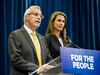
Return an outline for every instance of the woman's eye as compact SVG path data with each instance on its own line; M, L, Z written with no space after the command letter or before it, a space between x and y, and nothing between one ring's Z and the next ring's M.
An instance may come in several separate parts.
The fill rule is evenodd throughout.
M57 20L60 22L62 20Z
M63 23L65 22L64 20Z

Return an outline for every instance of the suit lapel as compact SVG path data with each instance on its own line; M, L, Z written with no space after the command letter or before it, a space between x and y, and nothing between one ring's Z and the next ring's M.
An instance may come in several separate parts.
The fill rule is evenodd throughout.
M23 26L21 29L25 37L33 49L34 53L35 51L36 57L37 55L36 50L34 45L28 33ZM42 41L43 43L42 38L37 32L36 34L40 44L41 50L42 64L43 62L44 55L43 57L44 54L42 53L44 53L42 47ZM37 57L37 59L38 59L38 58Z
M36 52L35 47L28 33L23 26L21 29L26 39L29 43L33 49L36 55Z

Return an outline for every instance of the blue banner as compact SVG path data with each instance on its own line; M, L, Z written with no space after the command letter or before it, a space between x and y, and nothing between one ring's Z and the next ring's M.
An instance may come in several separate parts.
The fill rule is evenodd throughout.
M72 48L60 47L61 52L61 56L62 68L64 74L76 74L91 75L100 75L100 51L92 50L84 49Z

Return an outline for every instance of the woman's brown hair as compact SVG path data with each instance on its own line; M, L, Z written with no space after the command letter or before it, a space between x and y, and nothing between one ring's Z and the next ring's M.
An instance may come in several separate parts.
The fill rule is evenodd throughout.
M47 29L45 37L47 35L51 35L55 36L54 33L55 28L54 27L53 23L58 15L63 15L65 19L65 25L63 29L60 34L61 34L61 37L62 35L64 39L67 43L68 41L66 38L66 32L67 20L67 16L62 12L54 12L51 16Z

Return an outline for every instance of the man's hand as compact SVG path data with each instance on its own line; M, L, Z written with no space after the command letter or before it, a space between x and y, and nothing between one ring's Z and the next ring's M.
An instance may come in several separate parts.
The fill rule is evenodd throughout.
M47 70L51 70L49 69L55 67L51 65L46 65L46 66L42 68L37 72L39 73L43 73L49 71ZM44 63L43 67L45 65ZM41 67L42 67L42 66L41 65Z

